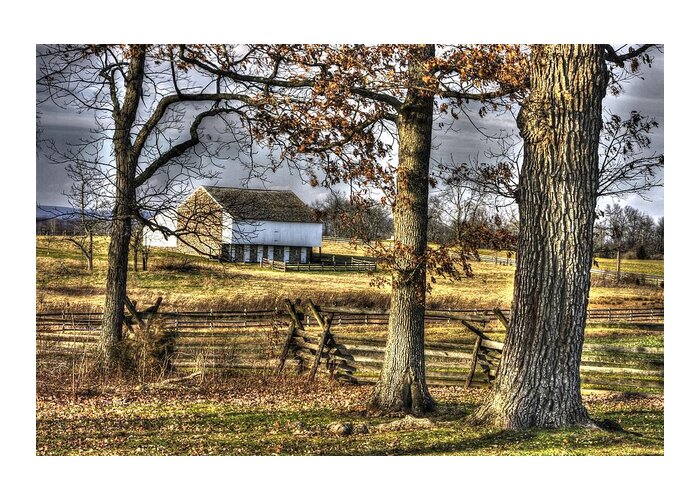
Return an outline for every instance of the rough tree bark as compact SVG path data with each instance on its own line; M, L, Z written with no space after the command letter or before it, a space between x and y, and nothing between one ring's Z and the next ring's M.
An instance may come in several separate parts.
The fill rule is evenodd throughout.
M396 247L396 264L392 274L392 286L388 336L384 360L379 380L374 389L369 406L370 411L377 413L407 412L420 415L435 409L435 403L428 391L425 375L424 350L424 322L426 287L426 265L424 257L427 246L427 214L429 183L429 163L431 147L432 119L434 98L432 93L419 90L422 76L427 74L427 70L421 62L433 57L435 49L433 45L415 47L415 55L409 68L413 85L398 116L399 155L397 173L397 192L394 210L394 239Z
M135 46L126 75L125 95L121 106L115 104L113 112L115 127L113 141L116 169L115 188L116 190L109 244L105 302L99 346L99 364L106 369L114 368L120 359L119 350L122 339L122 330L126 292L128 261L133 211L135 206L136 194L135 176L137 159L133 151L131 139L131 129L136 118L141 94L146 55L146 46ZM114 96L115 103L118 98Z
M518 125L524 141L524 155L519 196L520 224L512 315L505 342L499 375L489 398L475 416L501 428L559 427L592 424L581 398L579 372L589 291L592 256L592 239L598 179L598 148L602 119L602 100L605 94L607 75L603 47L594 45L547 45L533 47L531 74L531 93L518 116Z

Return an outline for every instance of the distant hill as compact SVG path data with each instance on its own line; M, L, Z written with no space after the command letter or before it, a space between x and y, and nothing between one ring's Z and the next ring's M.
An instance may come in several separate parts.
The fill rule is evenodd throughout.
M69 219L75 216L75 209L71 207L64 206L46 205L36 205L36 221L45 220L56 218L65 218Z
M78 219L80 215L77 209L72 207L66 206L44 205L40 205L36 204L36 222L41 221L55 219L67 220ZM88 209L87 214L95 214L98 218L106 219L110 216L109 211L89 211Z
M82 232L80 221L80 214L75 208L67 206L45 205L36 205L36 233L57 235L66 234L73 234L77 232ZM96 211L92 212L88 211L88 213L94 214L95 217L107 222L106 224L101 224L96 233L101 234L105 232L107 228L110 215L109 211Z

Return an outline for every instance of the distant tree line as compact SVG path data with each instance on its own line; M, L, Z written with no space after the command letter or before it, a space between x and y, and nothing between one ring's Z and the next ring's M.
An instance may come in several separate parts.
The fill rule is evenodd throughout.
M452 180L435 191L429 198L428 213L428 241L442 245L473 239L479 234L479 247L483 248L514 249L518 225L517 212L513 207L505 210L498 208L495 197L467 184L457 183Z
M344 238L354 238L359 240L372 241L390 239L393 233L393 223L390 211L387 207L379 203L375 203L370 200L354 200L342 193L331 190L325 197L312 204L317 220L323 224L323 235Z
M663 259L664 253L664 218L662 217L657 221L652 217L644 212L631 206L622 207L618 204L608 205L601 213L601 217L595 227L595 251L597 256L608 258L614 258L618 256L629 259Z

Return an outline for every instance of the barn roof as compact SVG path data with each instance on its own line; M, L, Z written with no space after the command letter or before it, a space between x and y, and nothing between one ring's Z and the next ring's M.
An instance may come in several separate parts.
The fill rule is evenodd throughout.
M289 190L276 190L254 189L214 186L202 186L234 219L245 220L258 220L288 222L299 222L310 223L315 222L312 209L308 206L293 192Z

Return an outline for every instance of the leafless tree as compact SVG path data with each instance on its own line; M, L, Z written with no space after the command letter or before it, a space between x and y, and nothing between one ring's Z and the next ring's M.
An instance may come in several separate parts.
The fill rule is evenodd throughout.
M359 200L348 197L340 192L330 189L328 194L322 199L315 202L312 206L318 218L324 225L324 235L356 239L354 240L368 242L389 238L392 233L392 221L389 211L386 207L372 199L364 198Z
M662 186L664 180L658 175L664 164L664 155L649 151L651 144L651 132L658 127L658 123L655 119L642 116L638 111L630 111L629 118L625 119L606 110L604 114L604 123L601 135L601 149L599 167L598 197L611 196L623 197L633 192L643 198L652 188Z
M97 158L96 166L108 181L112 209L106 293L100 347L102 367L114 367L118 361L124 315L129 247L133 227L136 222L169 235L178 235L172 228L155 222L154 214L175 214L175 207L184 194L191 191L195 180L215 177L218 168L233 160L250 165L255 161L250 139L248 113L254 99L244 86L223 85L218 77L194 69L177 57L178 47L153 45L56 45L37 47L38 66L37 93L39 107L57 106L79 113L90 113L96 124L86 138L67 147L55 144L49 145L47 155L56 164L72 164Z
M634 193L644 198L652 188L663 186L661 171L664 165L664 156L653 149L652 137L659 124L654 117L646 116L643 111L633 110L625 117L615 114L608 109L603 109L603 126L599 141L598 187L597 197L611 196L622 197ZM453 161L440 166L443 171L454 171L481 190L493 194L499 207L518 200L523 156L523 142L519 134L498 132L490 135L482 131L490 146L481 155L468 158L460 163ZM608 45L605 49L608 78L607 94L618 95L624 91L625 84L643 75L643 66L651 66L654 52L663 50L660 46L646 45L635 47L624 45L615 47Z
M69 178L73 181L66 198L74 211L66 215L74 221L74 230L65 235L65 239L75 245L80 251L86 260L89 272L94 269L94 238L96 234L103 233L108 227L110 206L104 177L99 169L82 161L77 161L76 163L67 165L66 170Z

